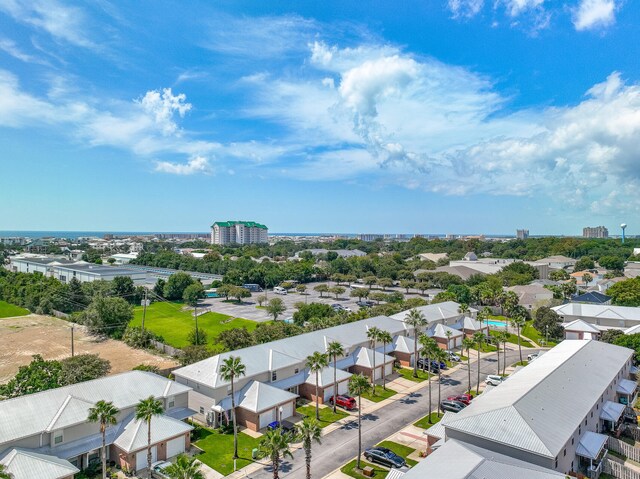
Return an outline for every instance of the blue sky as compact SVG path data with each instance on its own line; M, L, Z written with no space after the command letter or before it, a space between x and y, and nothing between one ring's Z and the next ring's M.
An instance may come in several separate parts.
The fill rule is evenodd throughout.
M627 0L534 0L272 1L221 1L217 2L0 0L0 230L82 230L205 231L213 220L242 219L264 222L275 232L511 233L518 227L529 228L532 234L579 234L583 226L604 224L614 232L621 221L629 223L628 234L640 233L632 218L639 212L640 90L640 4Z

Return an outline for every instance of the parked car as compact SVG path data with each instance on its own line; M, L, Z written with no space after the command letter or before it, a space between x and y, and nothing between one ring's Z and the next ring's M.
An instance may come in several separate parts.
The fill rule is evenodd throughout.
M466 405L467 407L471 402L470 398L469 400L469 395L463 394L465 395L455 395L447 397L447 400L452 401L457 401L462 403Z
M267 427L269 430L273 430L277 429L281 427L283 431L288 433L292 433L295 431L295 427L293 423L289 422L290 421L283 420L281 426L279 421L274 421L270 423Z
M337 406L350 411L357 409L357 404L356 399L352 397L347 395L338 395L335 399L336 405ZM335 398L332 396L329 400L330 404L334 405L333 404Z
M167 461L157 461L151 464L151 469L153 478L165 479L169 479L169 477L164 471L167 467L171 465L171 463Z
M540 352L536 352L528 355L527 358L528 361L531 362L540 357L541 355L541 353Z
M375 302L370 300L361 300L356 303L359 307L371 307L375 305Z
M273 291L275 294L286 295L287 295L287 291L285 288L277 286L279 287L273 287Z
M442 409L442 410L456 413L459 412L466 407L466 405L460 401L452 400L446 399L448 400L445 400L441 401L440 405Z
M454 353L453 351L447 350L446 352L450 361L456 362L460 362L460 356Z
M471 402L473 399L474 398L472 394L468 393L462 393L464 394L459 394L458 397L466 398L465 399L466 401Z
M426 359L422 358L418 358L417 364L418 368L424 370L428 370L429 368L429 363ZM431 367L430 369L432 373L438 373L438 372L440 368L438 363L434 361L431 361Z
M504 380L505 379L501 376L495 375L488 375L486 378L485 382L489 385L496 386L500 385Z
M396 454L388 448L380 447L374 447L365 449L364 456L367 461L377 463L390 468L401 468L406 466L406 462L404 458Z

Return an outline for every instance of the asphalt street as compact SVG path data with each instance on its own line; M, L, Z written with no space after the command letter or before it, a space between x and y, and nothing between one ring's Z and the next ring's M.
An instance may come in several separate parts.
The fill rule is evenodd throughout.
M362 444L363 450L376 444L426 415L428 411L428 387L426 381L423 388L407 396L402 397L370 414L364 415L362 419ZM321 478L355 458L357 454L358 435L357 418L323 437L320 445L314 444L312 448L312 475L316 478ZM466 365L446 376L443 372L441 395L443 399L448 396L465 392L468 387L468 373ZM281 465L281 477L296 479L305 479L306 475L304 450L300 449L293 452L293 460L289 459ZM481 369L480 382L484 381L487 374L497 374L496 357L495 353L481 359ZM268 465L247 476L253 479L266 479L272 477L272 470ZM518 349L507 350L507 364L513 364L519 361ZM471 374L472 388L477 384L476 360L471 362ZM433 405L437 408L437 382L433 381L432 385ZM523 357L533 352L539 350L527 349L523 351Z

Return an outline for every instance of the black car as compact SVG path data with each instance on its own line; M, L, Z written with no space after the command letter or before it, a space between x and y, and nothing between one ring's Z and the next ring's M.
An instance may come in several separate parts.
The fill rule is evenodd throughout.
M448 368L444 362L439 362L431 359L431 372L437 373L440 369L444 370ZM429 362L423 358L419 358L417 364L420 369L427 370L429 369Z
M440 404L442 410L446 411L455 412L455 413L459 412L467 406L463 403L459 401L447 400L443 400Z
M372 301L368 300L361 300L356 303L356 304L361 307L371 307L375 305L376 304Z
M390 468L401 468L406 466L406 460L389 449L382 447L373 447L365 450L364 456L367 461L377 463Z

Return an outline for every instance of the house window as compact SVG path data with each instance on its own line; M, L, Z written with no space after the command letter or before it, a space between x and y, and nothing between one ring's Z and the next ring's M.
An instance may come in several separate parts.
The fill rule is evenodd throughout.
M295 368L294 370L294 374L298 374L299 372L299 368Z
M555 468L559 467L558 466L558 458L556 458L555 461Z
M204 407L201 406L199 409L200 414L204 414Z
M563 456L566 457L566 447L563 452Z
M591 411L591 418L593 418L593 411Z
M573 446L574 444L574 438L572 438L571 443Z
M54 444L59 444L63 442L63 435L61 434L62 435L55 436L54 440Z
M168 406L169 408L173 408L175 404L175 402L173 399L169 401Z
M272 371L271 378L271 380L272 382L277 380L277 371Z

